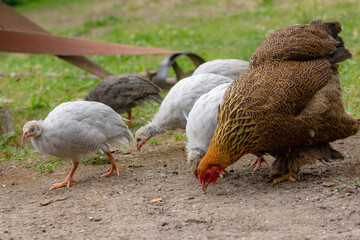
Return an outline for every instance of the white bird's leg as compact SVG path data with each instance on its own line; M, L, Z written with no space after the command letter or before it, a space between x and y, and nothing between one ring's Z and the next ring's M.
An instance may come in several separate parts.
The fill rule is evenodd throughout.
M254 172L258 170L263 162L270 168L271 167L269 163L263 158L263 156L259 157L257 157L257 159L252 163L251 167L254 167L255 165Z
M59 183L55 183L51 188L51 190L64 187L65 186L67 186L69 188L71 183L74 182L74 183L78 183L78 181L72 179L73 176L79 164L79 162L73 161L72 167L68 175L64 181L65 182Z
M107 177L113 174L113 173L115 169L117 174L119 177L119 169L116 163L116 162L112 156L111 152L109 151L104 151L104 152L108 157L110 161L111 165L109 169L108 169L106 174L102 175L102 177Z
M130 108L128 111L127 109L128 119L127 125L130 129L131 124L132 126L131 120L131 116L132 112Z

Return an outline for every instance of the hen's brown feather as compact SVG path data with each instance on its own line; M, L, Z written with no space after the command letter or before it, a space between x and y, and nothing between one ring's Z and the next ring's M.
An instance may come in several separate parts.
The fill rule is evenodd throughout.
M295 176L298 176L300 167L306 164L314 164L318 160L325 162L327 162L333 159L343 159L343 155L331 147L329 143L320 143L313 146L303 147L295 147L291 148L287 154L283 154L278 156L274 162L271 167L271 171L268 176L268 180L271 180L277 177L282 176L286 174L291 170Z
M299 25L280 29L264 41L257 49L251 58L249 68L235 81L228 87L218 114L218 123L207 153L198 166L198 174L202 174L207 168L216 165L225 168L236 161L245 154L250 153L260 156L267 153L277 157L277 161L289 171L297 172L302 165L309 163L308 158L322 158L318 150L316 155L310 152L320 144L323 144L355 134L359 128L356 119L345 113L342 103L342 96L340 82L336 63L352 56L334 37L338 37L328 27L319 21L315 21L303 26ZM341 25L336 22L332 25L337 32L341 32ZM292 149L298 149L294 152L301 152L306 154L291 155L287 154ZM292 164L288 165L289 160Z

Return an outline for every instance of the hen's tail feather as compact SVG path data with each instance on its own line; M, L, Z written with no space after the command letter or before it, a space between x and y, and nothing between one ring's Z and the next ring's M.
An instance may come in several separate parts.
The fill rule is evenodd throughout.
M156 94L152 94L152 95L147 96L152 100L158 103L159 104L161 104L163 100L163 99L160 95Z
M336 22L325 22L324 25L328 27L334 38L337 38L339 32L340 34L341 30L342 32L341 25L339 22L335 21Z
M353 56L352 55L345 47L341 47L337 49L329 60L331 64L335 64L347 60L345 59L349 59Z
M318 160L327 162L332 160L335 159L344 159L344 156L338 151L331 147L332 146L328 143L321 143L317 145L316 145L313 150L316 154L318 156L316 156Z
M341 24L339 22L335 21L336 22L325 22L324 25L327 26L331 33L332 37L336 39L339 43L339 44L337 47L337 49L333 55L330 59L330 62L333 64L344 61L347 59L351 58L351 53L344 47L344 43L343 39L339 36L338 35L342 30L341 28Z
M337 37L336 39L339 43L338 47L337 45L338 48L343 47L344 47L344 42L342 38L341 37Z

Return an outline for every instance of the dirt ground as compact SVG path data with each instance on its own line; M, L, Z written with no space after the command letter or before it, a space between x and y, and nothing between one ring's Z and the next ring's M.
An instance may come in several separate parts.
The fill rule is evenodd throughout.
M359 156L360 134L334 143L335 148L345 154L345 160L322 164L321 163L303 168L301 180L295 183L289 181L274 185L263 180L267 170L265 165L255 174L250 166L255 157L248 155L229 168L232 173L209 187L204 194L198 181L188 169L184 149L184 140L176 141L173 136L163 134L156 138L162 140L159 145L145 144L141 152L125 150L116 155L120 170L120 176L114 175L108 178L99 177L106 171L108 165L80 165L75 175L78 184L73 184L70 189L64 188L51 191L49 187L54 183L64 180L70 168L70 164L66 164L50 174L43 174L33 169L24 169L24 164L8 161L3 162L0 167L0 239L292 239L360 239L360 181L354 182L360 175L360 161ZM151 203L155 198L163 198L161 202Z

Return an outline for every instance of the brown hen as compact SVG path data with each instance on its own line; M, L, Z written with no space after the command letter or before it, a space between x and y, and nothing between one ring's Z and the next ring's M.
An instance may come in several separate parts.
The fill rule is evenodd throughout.
M274 182L275 183L288 179L295 181L299 174L300 166L313 163L317 160L326 161L337 158L342 158L341 154L332 148L329 143L338 139L345 138L356 133L360 127L356 119L345 112L342 103L341 87L336 63L343 61L351 57L342 40L337 34L342 30L339 22L325 23L314 21L304 25L297 25L279 29L265 40L256 50L250 60L249 68L235 81L228 88L218 112L218 123L207 153L199 164L195 174L203 186L204 192L209 183L216 182L218 175L228 166L235 162L244 155L250 153L260 157L267 153L276 158L269 176L270 180L280 175Z

